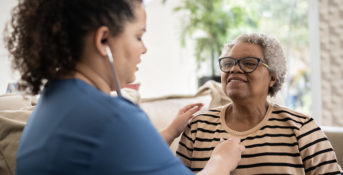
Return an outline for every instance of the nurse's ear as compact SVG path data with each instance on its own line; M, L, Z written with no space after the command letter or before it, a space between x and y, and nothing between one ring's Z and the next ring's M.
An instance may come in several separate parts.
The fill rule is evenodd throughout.
M107 45L108 47L109 36L110 38L110 33L109 28L105 26L100 26L95 32L93 41L96 49L99 54L103 56L107 56L106 49Z

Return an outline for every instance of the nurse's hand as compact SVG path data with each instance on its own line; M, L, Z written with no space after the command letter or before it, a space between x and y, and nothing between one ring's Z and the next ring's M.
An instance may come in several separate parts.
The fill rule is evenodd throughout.
M233 170L237 167L239 160L240 162L242 152L246 149L245 148L241 143L239 138L234 137L222 142L216 146L211 155L210 159L202 171L197 174L200 175L228 175Z
M198 112L202 107L204 105L201 103L196 103L194 104L190 104L180 109L177 115L172 122L168 127L164 129L160 132L162 136L166 141L169 145L173 142L175 138L176 138L184 131L188 124L194 116L194 113Z

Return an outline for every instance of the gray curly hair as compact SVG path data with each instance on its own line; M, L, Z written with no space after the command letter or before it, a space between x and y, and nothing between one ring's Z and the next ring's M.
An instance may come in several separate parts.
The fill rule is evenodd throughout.
M224 47L223 51L222 56L228 54L235 45L239 43L246 42L254 44L261 46L264 50L264 57L266 62L269 66L270 67L269 71L276 79L276 81L274 85L270 88L269 89L268 94L272 97L280 90L285 79L285 76L287 69L286 59L279 41L275 38L267 35L266 34L254 33L251 33L247 34L242 34L240 35L235 39Z

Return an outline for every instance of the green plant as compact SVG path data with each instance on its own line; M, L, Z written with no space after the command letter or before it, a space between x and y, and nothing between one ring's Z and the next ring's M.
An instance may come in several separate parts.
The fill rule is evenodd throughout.
M241 27L249 26L249 28L258 28L258 19L253 17L256 16L253 12L249 12L242 6L230 0L180 0L180 4L173 10L176 12L182 12L186 14L186 17L182 27L181 38L182 45L186 46L186 40L191 39L195 41L195 54L199 68L202 62L210 60L211 68L211 76L214 77L215 73L216 61L225 43L232 39L239 29ZM163 0L164 3L167 0Z

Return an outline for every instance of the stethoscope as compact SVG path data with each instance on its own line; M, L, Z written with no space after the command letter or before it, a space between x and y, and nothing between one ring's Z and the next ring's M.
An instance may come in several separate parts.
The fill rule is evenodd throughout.
M107 54L107 55L111 65L111 68L115 83L117 95L121 97L122 96L119 83L115 69L114 65L114 61L111 50L110 50L109 46L107 46L105 47Z

